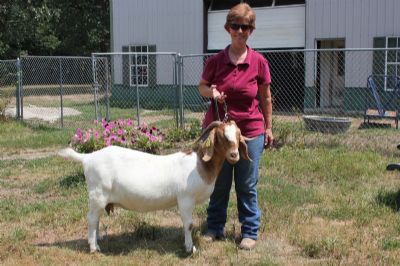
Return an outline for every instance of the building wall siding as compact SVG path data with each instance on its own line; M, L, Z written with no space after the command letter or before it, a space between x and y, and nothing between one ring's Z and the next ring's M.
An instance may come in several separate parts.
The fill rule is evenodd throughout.
M199 0L170 0L166 1L154 0L112 0L112 12L111 16L113 20L112 24L112 46L113 52L122 52L122 47L130 45L156 45L156 52L175 52L183 54L203 53L203 1ZM161 56L157 56L157 84L172 84L174 75L174 59L170 56L165 55ZM114 60L114 81L117 83L122 83L124 73L123 69L122 57L116 57Z
M294 6L285 6L258 8L253 8L256 15L256 28L252 35L248 41L249 46L253 48L263 49L272 48L302 48L306 45L304 44L305 34L305 5L296 5ZM225 23L228 10L222 10L218 11L208 11L208 33L209 39L207 50L217 50L224 49L230 42L230 37L224 28Z
M373 48L373 38L380 36L400 36L400 17L398 13L400 9L400 1L396 0L335 0L306 0L306 48L315 49L315 39L321 39L344 38L346 41L346 48Z
M157 44L157 52L201 53L203 50L203 2L200 0L170 0L166 1L150 0L112 0L112 16L113 20L112 27L112 46L114 52L122 51L122 46L133 44Z
M373 43L374 37L391 36L400 36L400 16L397 14L400 9L400 1L396 0L306 0L306 48L312 49L316 49L316 40L335 39L345 39L345 48L373 48ZM345 82L345 87L363 87L366 79L363 79L351 73L358 73L362 67L361 73L372 73L372 53L366 53L361 57L348 56L352 53L346 53L345 66L346 75ZM315 81L315 57L309 57L306 66L307 86L311 86Z

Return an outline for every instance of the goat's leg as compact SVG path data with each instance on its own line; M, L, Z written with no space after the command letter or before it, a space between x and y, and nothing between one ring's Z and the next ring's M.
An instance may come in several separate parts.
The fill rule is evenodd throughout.
M97 241L102 239L102 236L100 234L99 221L98 219L96 230L96 237Z
M87 214L88 224L88 241L90 248L90 252L92 253L98 251L100 251L100 248L97 242L97 240L99 233L99 222L100 216L102 209L96 204L91 203L89 209L88 216Z
M190 253L194 253L196 250L195 246L193 245L192 234L192 230L193 226L192 221L192 213L194 209L195 205L193 199L189 198L184 198L182 199L178 199L178 206L183 224L184 233L185 237L185 246L186 252Z

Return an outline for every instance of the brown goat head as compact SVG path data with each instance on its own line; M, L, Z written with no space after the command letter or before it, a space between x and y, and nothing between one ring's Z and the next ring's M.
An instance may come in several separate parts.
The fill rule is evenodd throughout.
M235 122L231 121L224 123L217 121L213 121L204 131L198 140L204 139L205 135L207 138L200 144L203 152L202 160L206 162L210 161L215 154L224 157L229 163L233 164L238 162L241 155L245 160L250 160L248 153L248 149L245 140Z

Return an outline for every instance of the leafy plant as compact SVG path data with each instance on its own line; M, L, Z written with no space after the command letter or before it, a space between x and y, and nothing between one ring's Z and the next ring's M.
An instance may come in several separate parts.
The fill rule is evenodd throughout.
M198 120L194 120L188 124L185 128L175 128L169 131L166 139L171 142L177 142L181 141L192 140L196 138L200 135L201 129L200 121Z

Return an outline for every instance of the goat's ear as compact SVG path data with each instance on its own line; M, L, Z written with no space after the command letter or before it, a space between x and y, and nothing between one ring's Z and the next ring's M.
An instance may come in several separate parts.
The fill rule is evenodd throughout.
M243 159L252 161L250 157L249 156L248 151L248 147L245 141L245 139L241 134L240 136L239 148L240 156L244 157L243 158Z
M206 162L208 162L212 158L214 151L214 143L216 127L210 131L208 136L207 138L202 144L203 155L202 160Z

